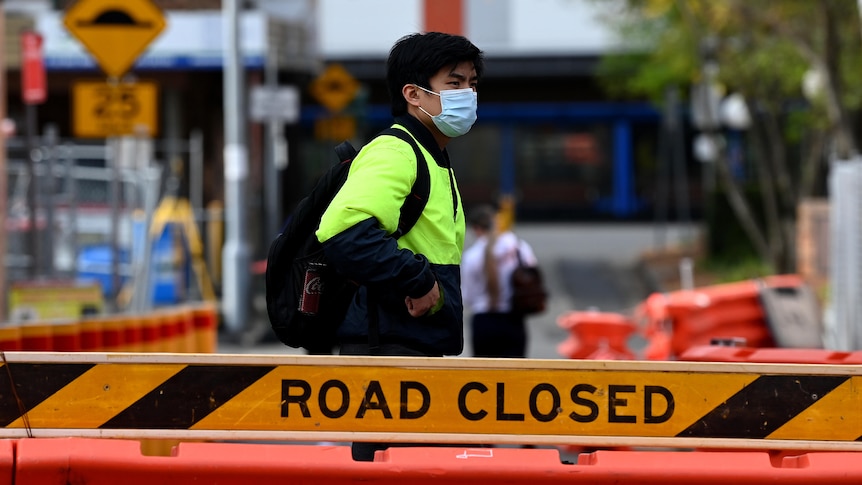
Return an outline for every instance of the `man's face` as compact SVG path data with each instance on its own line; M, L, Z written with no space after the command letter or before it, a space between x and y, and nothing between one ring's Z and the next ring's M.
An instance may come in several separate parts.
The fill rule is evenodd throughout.
M449 66L445 67L440 70L429 80L430 90L439 93L440 91L447 90L471 88L476 91L478 77L476 71L472 62L465 61L457 64L454 68ZM433 116L439 114L442 110L440 97L420 90L421 102L421 106Z

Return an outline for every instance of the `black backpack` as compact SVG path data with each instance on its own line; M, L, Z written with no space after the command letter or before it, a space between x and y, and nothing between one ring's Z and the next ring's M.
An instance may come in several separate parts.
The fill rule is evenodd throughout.
M548 295L544 283L543 274L538 266L528 266L524 264L521 254L519 241L516 251L518 263L510 278L512 289L512 312L523 315L532 315L544 312L546 308Z
M345 141L335 148L340 163L333 166L323 175L309 195L302 199L289 217L285 227L270 245L265 276L267 310L272 329L281 342L293 348L305 348L310 354L331 354L336 343L336 332L344 317L358 287L355 283L342 276L331 267L315 234L322 215L347 178L350 165L357 152L350 143ZM422 153L412 136L400 129L388 128L379 134L394 136L410 144L416 157L417 167L417 178L401 209L397 232L390 236L398 238L409 231L419 219L430 194L430 174Z

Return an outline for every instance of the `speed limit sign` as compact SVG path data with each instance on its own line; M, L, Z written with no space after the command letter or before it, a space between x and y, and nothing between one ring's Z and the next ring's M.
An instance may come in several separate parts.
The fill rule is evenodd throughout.
M111 83L95 81L78 81L73 84L73 129L75 136L83 138L101 138L115 136L139 134L143 130L148 136L156 136L158 132L157 102L158 90L155 82L127 82Z

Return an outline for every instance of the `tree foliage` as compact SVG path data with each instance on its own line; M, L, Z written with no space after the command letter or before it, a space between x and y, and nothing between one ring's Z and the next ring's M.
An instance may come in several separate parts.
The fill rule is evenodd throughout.
M613 8L616 14L606 19L620 34L626 49L605 56L598 74L611 93L645 96L657 101L669 86L684 88L708 81L721 87L723 93L740 93L746 99L753 123L746 134L761 199L758 212L745 196L742 182L730 173L727 157L721 156L715 163L722 187L740 223L761 258L777 271L795 270L795 213L800 199L812 195L826 161L847 159L859 153L853 121L862 97L862 82L858 73L862 63L862 35L857 0L592 0ZM803 95L803 79L818 80L813 97ZM718 72L710 78L708 65L718 65Z

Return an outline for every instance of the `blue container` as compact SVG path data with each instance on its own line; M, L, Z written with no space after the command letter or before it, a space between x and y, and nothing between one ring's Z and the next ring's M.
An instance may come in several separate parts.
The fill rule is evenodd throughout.
M152 305L171 305L179 302L185 298L185 281L189 279L188 257L182 243L182 235L177 224L166 224L159 238L153 241L151 249L150 274ZM83 247L78 255L77 266L77 278L83 280L95 280L99 282L106 297L111 297L114 293L112 285L113 255L110 244L98 244ZM129 249L119 248L121 285L125 285L131 276L131 255ZM136 261L141 257L142 245L137 242L134 247Z
M151 256L151 275L153 303L157 305L175 304L184 298L185 264L186 259L181 234L177 225L172 223L168 223L157 240L153 241Z
M77 278L81 280L95 280L100 284L105 297L110 297L115 293L113 287L113 252L110 244L97 244L83 247L79 253L77 260ZM120 280L123 285L127 282L130 271L129 262L130 255L127 249L119 248L120 274Z

